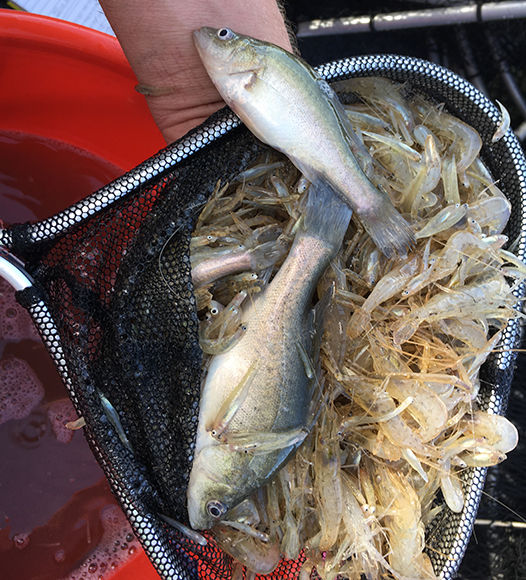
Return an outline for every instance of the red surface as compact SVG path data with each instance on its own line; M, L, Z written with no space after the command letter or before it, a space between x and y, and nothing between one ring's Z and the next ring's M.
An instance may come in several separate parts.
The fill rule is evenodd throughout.
M128 170L157 152L165 143L150 114L143 96L134 91L137 81L116 39L109 35L77 25L46 17L0 9L0 87L0 129L30 133L51 138L79 147L124 169Z
M111 576L111 580L160 580L159 576L146 556L143 550L140 550L136 556L130 558L126 564L120 568Z

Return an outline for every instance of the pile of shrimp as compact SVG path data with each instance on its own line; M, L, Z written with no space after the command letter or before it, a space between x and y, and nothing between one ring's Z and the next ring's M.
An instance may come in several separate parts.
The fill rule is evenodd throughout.
M437 578L425 551L424 528L444 509L461 512L465 501L459 474L467 467L491 466L501 462L517 443L517 429L505 418L478 409L479 368L491 352L497 349L506 322L520 314L513 291L526 277L526 266L502 246L508 241L502 233L510 214L510 205L479 158L481 139L474 129L398 85L382 79L355 79L337 87L355 101L345 107L354 128L355 154L368 178L387 195L412 226L418 243L406 258L384 258L354 217L339 253L320 281L316 294L319 299L332 287L317 373L319 399L316 424L292 460L264 487L228 514L238 527L217 524L213 530L219 545L235 559L234 577L242 577L242 566L247 566L248 577L271 572L282 558L295 559L305 554L300 580L310 578L313 570L324 580L342 578ZM228 185L218 187L200 217L193 240L192 267L226 253L255 255L252 268L218 279L205 278L196 286L203 350L211 355L226 350L239 336L243 303L270 281L284 259L301 218L303 194L309 185L288 161L270 153Z

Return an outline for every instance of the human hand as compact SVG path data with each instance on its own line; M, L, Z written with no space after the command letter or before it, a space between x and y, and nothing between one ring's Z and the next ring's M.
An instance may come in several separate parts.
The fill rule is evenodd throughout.
M141 0L100 0L101 5L140 84L166 90L155 96L145 96L153 117L168 144L175 141L225 105L206 72L195 48L192 33L201 26L228 27L238 32L274 43L288 50L292 50L285 23L275 0L158 0L152 3Z

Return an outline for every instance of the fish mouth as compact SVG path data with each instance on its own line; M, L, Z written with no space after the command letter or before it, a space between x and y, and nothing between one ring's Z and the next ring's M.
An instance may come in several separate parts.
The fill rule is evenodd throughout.
M201 57L205 54L208 48L213 44L211 36L208 31L211 31L212 29L208 27L203 27L193 31L193 37L195 46Z
M234 72L228 72L229 76L233 75L244 74L248 72L256 72L250 67L242 70L232 64L241 62L237 55L243 54L246 48L243 44L236 46L230 46L228 51L224 51L218 44L216 40L216 36L219 29L206 26L193 31L193 39L198 53L203 63L212 77L212 68L226 72L233 69Z

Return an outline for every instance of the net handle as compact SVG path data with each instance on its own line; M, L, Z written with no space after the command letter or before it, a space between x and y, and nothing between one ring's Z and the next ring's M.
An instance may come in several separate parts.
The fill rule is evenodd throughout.
M32 286L34 282L31 276L24 270L24 264L4 247L0 246L0 276L13 286L15 290L20 291Z

